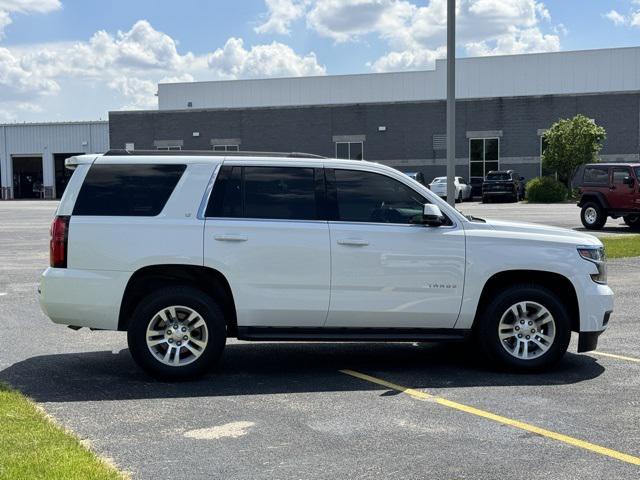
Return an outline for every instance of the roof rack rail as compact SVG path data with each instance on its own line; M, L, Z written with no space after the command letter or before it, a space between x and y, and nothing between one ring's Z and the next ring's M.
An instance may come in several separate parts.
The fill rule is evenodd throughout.
M328 157L302 152L264 152L242 151L225 151L199 150L136 150L112 149L103 154L106 156L195 156L234 156L273 157L302 158L314 158L323 159Z

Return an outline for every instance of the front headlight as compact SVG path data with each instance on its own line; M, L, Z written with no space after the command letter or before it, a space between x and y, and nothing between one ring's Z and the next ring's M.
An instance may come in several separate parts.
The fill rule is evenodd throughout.
M577 249L580 256L596 265L598 272L597 274L591 274L592 281L602 284L607 284L606 263L606 259L604 247L590 246L579 246Z

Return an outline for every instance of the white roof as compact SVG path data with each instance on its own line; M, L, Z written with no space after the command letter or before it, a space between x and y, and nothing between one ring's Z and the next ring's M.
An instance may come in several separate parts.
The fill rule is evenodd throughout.
M446 98L446 60L437 60L434 70L406 72L268 79L260 79L159 84L159 110L178 110L190 108L237 108L272 107L442 100ZM640 47L621 48L457 59L456 95L459 99L578 94L640 91Z

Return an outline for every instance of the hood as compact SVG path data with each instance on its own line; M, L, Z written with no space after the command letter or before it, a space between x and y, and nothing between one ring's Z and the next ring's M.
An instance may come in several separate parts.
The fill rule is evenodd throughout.
M601 242L597 237L570 229L539 224L493 220L487 219L485 223L481 223L469 222L473 225L472 229L491 229L510 237L545 241L549 241L579 245L591 245L602 246Z

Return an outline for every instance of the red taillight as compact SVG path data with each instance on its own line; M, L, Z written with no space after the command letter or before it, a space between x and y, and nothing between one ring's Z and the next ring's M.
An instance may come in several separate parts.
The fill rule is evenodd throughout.
M67 263L68 232L70 217L68 216L56 216L52 222L50 232L50 266L56 268L67 268Z

